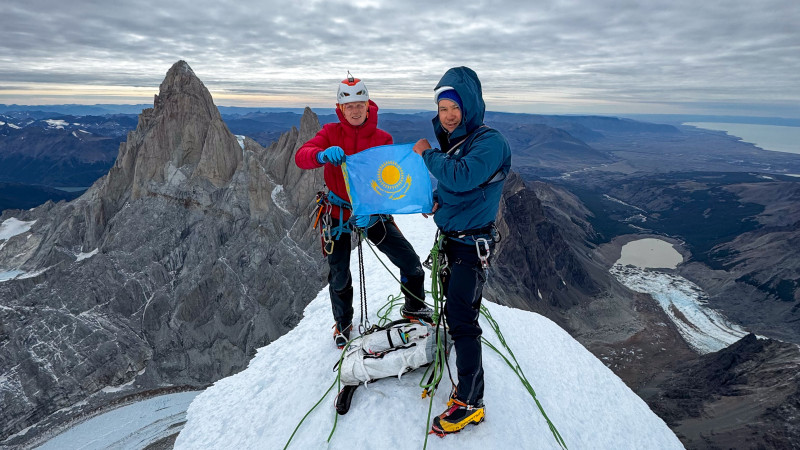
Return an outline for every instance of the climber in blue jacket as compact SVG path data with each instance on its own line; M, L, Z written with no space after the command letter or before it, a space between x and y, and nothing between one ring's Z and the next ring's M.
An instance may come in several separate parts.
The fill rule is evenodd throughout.
M467 67L456 67L447 71L436 86L434 96L438 109L438 115L432 119L434 129L440 149L432 148L426 139L419 140L412 149L422 156L429 171L439 182L434 194L434 221L445 238L442 249L448 261L449 271L441 273L446 299L444 312L455 347L458 384L451 395L447 410L433 420L432 431L440 436L459 431L471 423L479 424L486 414L483 402L484 384L480 339L482 331L478 322L483 286L486 280L489 256L494 246L496 233L494 223L498 210L505 178L511 166L511 152L507 141L501 133L484 125L485 105L482 96L481 84L475 72Z

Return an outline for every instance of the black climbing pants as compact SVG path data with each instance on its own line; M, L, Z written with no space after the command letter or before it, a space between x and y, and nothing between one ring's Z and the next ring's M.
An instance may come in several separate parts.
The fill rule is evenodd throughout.
M367 237L400 271L402 289L405 295L405 304L415 310L424 306L423 301L425 297L424 284L424 273L419 257L411 245L402 234L390 215L385 220L379 221L367 229ZM350 233L343 233L334 245L333 251L327 258L329 266L328 282L333 314L337 324L343 329L351 324L354 315L352 277L350 272L351 238ZM338 221L334 219L333 227L338 226Z
M442 274L443 292L446 298L445 309L446 319L456 352L456 363L458 376L457 399L472 406L482 402L484 391L484 373L482 363L481 328L478 322L481 303L483 286L486 280L475 245L469 245L453 240L445 239L444 249L448 262L448 269Z

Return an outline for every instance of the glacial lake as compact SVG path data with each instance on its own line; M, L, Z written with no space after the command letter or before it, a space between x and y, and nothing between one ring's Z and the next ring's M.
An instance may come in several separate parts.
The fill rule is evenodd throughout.
M687 122L682 124L705 129L723 131L730 135L741 138L745 142L751 143L765 150L793 153L800 154L800 127L766 125L752 124L730 123L698 122Z
M650 238L646 238L630 242L624 245L621 250L621 258L614 264L626 265L630 264L642 268L669 268L673 269L684 260L682 256L670 243L660 239Z

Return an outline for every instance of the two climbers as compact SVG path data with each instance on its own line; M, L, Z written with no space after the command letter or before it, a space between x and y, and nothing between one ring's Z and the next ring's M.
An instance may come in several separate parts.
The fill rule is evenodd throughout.
M326 125L296 152L295 161L299 168L309 170L324 167L324 180L329 191L320 202L326 203L324 214L329 215L327 225L332 228L322 232L331 242L323 242L329 268L328 281L334 322L334 340L337 348L343 348L349 339L354 311L352 278L350 270L351 228L364 230L368 239L400 270L402 289L405 295L405 303L400 313L405 317L429 320L433 311L425 305L424 273L419 257L400 231L390 215L351 216L351 208L341 166L348 156L372 147L393 144L392 136L377 127L378 117L378 107L369 97L368 91L363 81L349 75L338 85L336 111L339 121Z
M441 273L446 300L444 312L455 347L458 378L445 411L434 419L432 432L441 435L459 431L471 423L481 423L485 414L481 338L482 331L478 321L489 256L494 247L496 231L494 225L505 177L511 167L511 151L506 139L497 131L483 125L485 109L480 82L474 71L463 66L449 69L436 86L434 96L439 112L432 122L440 149L433 149L426 139L419 140L412 149L423 158L429 171L439 182L434 194L434 219L444 239L441 250L447 260L447 269ZM352 326L353 310L353 291L350 270L350 226L366 230L367 237L400 269L405 301L401 314L410 318L429 318L432 312L424 303L424 275L419 258L389 215L351 217L349 199L340 165L351 155L371 147L393 143L391 135L377 128L377 105L369 99L367 89L360 80L349 77L339 85L337 109L338 123L327 124L297 151L296 164L302 169L324 168L325 182L329 189L327 214L339 246L324 241L330 270L328 280L335 325L334 338L338 347L346 346Z

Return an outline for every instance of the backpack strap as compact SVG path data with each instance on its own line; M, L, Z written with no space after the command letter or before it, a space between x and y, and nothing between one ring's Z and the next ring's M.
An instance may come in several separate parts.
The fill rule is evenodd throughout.
M473 132L451 148L446 154L450 155L457 149L463 147L465 148L472 144L473 141L479 137L489 132L495 130L482 123L480 127L476 128ZM482 189L491 184L502 181L506 178L507 173L504 172L502 165L484 182L477 186Z

